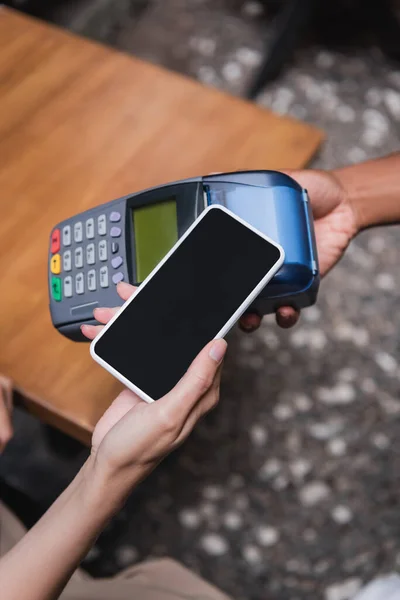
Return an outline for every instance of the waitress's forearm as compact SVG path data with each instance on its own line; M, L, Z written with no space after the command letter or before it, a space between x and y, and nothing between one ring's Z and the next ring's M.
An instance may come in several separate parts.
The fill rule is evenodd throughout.
M31 600L56 600L72 574L91 546L107 522L120 507L129 488L124 489L125 483L117 481L115 485L107 485L107 480L96 474L92 459L89 459L72 483L39 521L13 549L0 560L0 584L2 600L19 600L27 598Z
M355 211L360 229L382 224L400 223L400 152L380 159L368 161L360 164L332 171L344 187L348 199Z

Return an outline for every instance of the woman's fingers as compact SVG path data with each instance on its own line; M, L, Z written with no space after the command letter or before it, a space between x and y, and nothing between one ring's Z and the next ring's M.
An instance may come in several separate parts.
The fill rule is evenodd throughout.
M172 391L156 402L148 404L126 390L108 410L96 427L93 438L94 449L113 470L129 467L136 479L142 478L167 454L176 448L188 435L199 418L216 405L219 397L220 372L227 345L225 341L220 339L209 343L199 354L186 373ZM101 443L107 435L106 443ZM127 478L131 477L127 470Z
M120 307L109 308L105 307L99 307L101 308L96 308L93 312L95 319L99 322L103 324L107 324L111 319L120 309ZM129 299L136 290L136 287L126 283L120 282L117 287L117 291L120 297L125 301Z
M222 369L222 364L220 364L212 385L208 391L198 402L192 410L183 426L180 434L177 439L176 444L178 445L184 441L194 428L198 421L209 412L215 408L218 404Z
M174 429L178 434L185 424L190 414L200 399L204 397L207 393L215 384L218 371L227 349L227 344L225 340L218 339L211 342L203 349L192 363L187 372L173 389L165 396L156 402L155 410L158 412L162 422Z
M109 308L105 308L101 307L103 308L98 308L93 311L94 316L97 321L103 324L107 324L111 319L120 309L120 307Z
M92 439L92 446L95 452L96 451L106 435L112 428L115 425L133 408L138 404L143 402L136 394L126 389L121 392L102 416L98 422L94 431Z
M104 325L108 323L111 319L120 309L120 307L108 308L102 307L94 310L94 316L96 320ZM120 282L117 287L117 291L122 300L127 301L138 288L124 282ZM81 326L81 330L84 336L91 340L92 340L99 334L103 327L102 326L85 324Z
M82 333L87 339L92 340L98 335L103 328L102 324L97 326L85 324L81 326L81 331Z
M128 300L137 289L138 288L134 286L125 282L119 282L117 286L117 291L119 295L124 301Z

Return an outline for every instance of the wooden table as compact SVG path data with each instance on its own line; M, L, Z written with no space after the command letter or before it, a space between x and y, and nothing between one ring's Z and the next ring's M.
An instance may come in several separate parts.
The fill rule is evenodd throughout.
M189 79L77 37L2 7L0 11L0 188L1 192L0 253L1 290L0 299L0 372L12 378L26 398L27 408L42 419L87 443L96 422L120 389L120 385L89 358L88 345L69 342L52 328L48 309L47 288L47 249L49 232L55 223L75 213L122 195L164 182L216 171L295 167L303 166L315 152L322 138L321 131L291 119L278 117L254 105L204 87Z

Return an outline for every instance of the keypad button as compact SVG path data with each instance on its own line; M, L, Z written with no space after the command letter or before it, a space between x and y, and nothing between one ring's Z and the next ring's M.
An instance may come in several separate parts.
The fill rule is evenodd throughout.
M102 266L100 269L99 273L100 275L100 285L102 288L106 288L109 286L108 267L106 266Z
M74 240L77 244L78 243L82 242L83 238L83 226L82 222L76 222L74 226Z
M94 220L95 219L91 218L87 220L86 221L85 225L86 237L88 239L93 239L95 234L94 227Z
M71 226L69 225L67 225L63 227L62 234L62 242L63 246L70 246L71 244Z
M95 264L95 247L93 243L90 244L86 246L86 260L87 264L91 265Z
M70 276L68 276L64 278L64 285L63 283L64 291L64 295L67 299L68 298L72 297L73 293L72 282L72 277Z
M51 280L52 295L55 301L61 301L62 297L61 282L61 278L59 277L55 277L53 276Z
M107 241L105 240L101 240L98 245L98 252L99 260L104 262L105 260L106 262L108 254L107 251Z
M63 257L63 270L66 271L71 271L72 267L72 259L71 250L68 250L64 252Z
M112 242L111 249L113 254L117 253L119 249L119 244L116 242Z
M96 271L93 269L92 269L88 272L87 277L87 283L89 291L95 291L96 289Z
M111 237L116 238L116 237L120 237L122 232L121 233L121 228L115 226L111 228L110 233Z
M75 290L76 294L80 295L84 293L84 276L82 272L80 273L78 273L75 278Z
M78 268L82 268L83 266L83 251L82 247L77 247L75 250L75 267Z
M50 269L53 274L59 274L61 271L61 258L60 254L56 254L51 257L50 264Z
M117 272L119 273L114 274L112 278L113 283L116 284L123 280L124 278L124 274L121 272Z
M52 234L51 239L51 252L52 254L57 253L60 249L60 231L59 229L55 229Z
M98 234L101 235L105 235L107 231L106 220L106 216L107 215L103 214L99 216L98 217L97 221L98 229Z
M119 212L115 211L112 211L110 215L110 221L113 222L119 222L121 219L121 214Z
M116 256L118 257L113 258L111 262L113 268L116 269L120 267L122 265L123 261L123 260L121 256Z

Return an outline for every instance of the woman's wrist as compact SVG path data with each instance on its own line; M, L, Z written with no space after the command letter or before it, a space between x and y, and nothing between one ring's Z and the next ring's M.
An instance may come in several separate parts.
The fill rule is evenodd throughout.
M100 459L95 455L91 455L86 462L78 476L80 480L79 484L83 502L89 511L95 511L98 516L105 520L110 518L121 509L130 493L145 475L135 471L134 469L123 469L117 468Z
M77 476L77 481L80 498L83 507L90 513L96 514L100 521L106 522L109 519L122 507L127 495L126 488L114 472L101 467L98 463L95 456L90 456Z
M0 578L7 597L28 598L35 600L58 597L61 591L73 572L91 547L105 526L122 505L123 498L113 485L113 480L108 478L105 473L97 469L92 456L83 466L73 481L43 516L24 537L7 555L0 571ZM20 564L24 564L24 579L17 575ZM37 577L37 572L41 572L41 577ZM121 484L117 482L121 491Z

